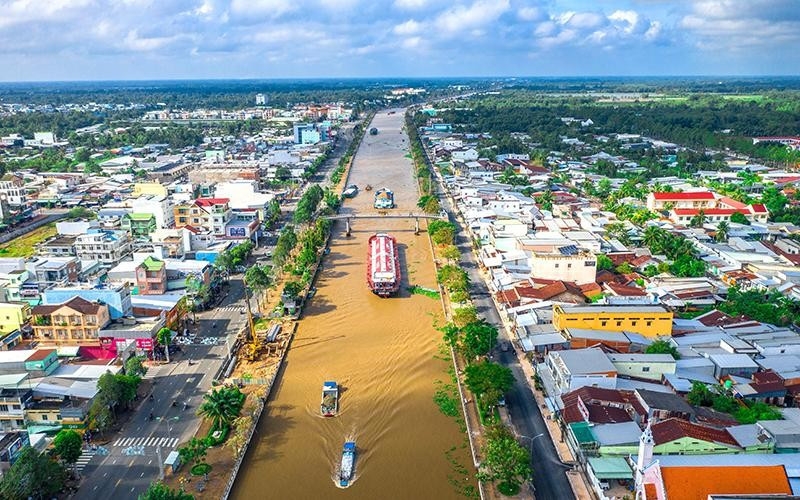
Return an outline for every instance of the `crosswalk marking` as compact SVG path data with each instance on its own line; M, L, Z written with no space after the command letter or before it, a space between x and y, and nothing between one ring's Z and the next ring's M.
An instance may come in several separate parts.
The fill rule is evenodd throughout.
M95 452L91 450L84 450L80 456L75 463L75 470L79 472L83 471L83 469L87 466L94 456Z
M113 446L122 447L140 446L151 447L173 448L177 445L179 440L178 438L160 437L129 437L125 438L118 438L113 444Z
M229 306L225 306L213 308L213 310L222 311L228 311L233 312L238 311L244 306L238 305L227 305Z

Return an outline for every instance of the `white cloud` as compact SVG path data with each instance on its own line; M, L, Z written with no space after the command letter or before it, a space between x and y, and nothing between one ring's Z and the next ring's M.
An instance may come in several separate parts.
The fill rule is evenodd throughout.
M542 19L545 15L542 10L536 7L532 7L528 6L520 9L517 13L519 18L525 21L534 21Z
M124 47L134 51L154 51L162 48L166 45L176 40L176 37L140 37L136 29L129 31L123 41Z
M422 25L418 22L412 19L405 22L401 24L397 25L393 28L393 32L398 35L404 36L407 35L413 35L419 33L422 29Z
M681 18L679 26L694 38L697 47L711 51L726 50L731 51L754 50L779 44L784 46L800 44L800 3L795 0L750 0L741 2L729 0L701 0L693 4L691 11Z
M393 5L398 9L409 10L418 10L424 8L429 4L428 0L395 0Z
M278 17L297 8L297 3L290 0L232 0L230 6L232 13L251 16L256 15L264 15L273 18Z
M624 11L618 10L609 15L607 18L613 22L618 23L625 32L630 33L637 27L639 20L639 15L637 12L629 10Z
M463 32L468 32L493 22L510 8L509 0L478 0L468 6L460 5L449 9L438 15L435 21L436 27L447 34L455 34Z

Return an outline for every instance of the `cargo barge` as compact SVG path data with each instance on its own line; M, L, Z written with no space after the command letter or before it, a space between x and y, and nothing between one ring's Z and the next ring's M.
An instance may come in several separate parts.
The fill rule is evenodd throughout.
M369 238L368 246L367 283L372 292L381 297L388 297L394 294L399 290L401 278L399 259L396 240L393 236L383 233L378 233Z

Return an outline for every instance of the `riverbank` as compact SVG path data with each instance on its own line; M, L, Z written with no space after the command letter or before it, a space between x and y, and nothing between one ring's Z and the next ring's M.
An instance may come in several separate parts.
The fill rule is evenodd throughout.
M316 282L316 294L304 308L295 342L287 357L285 372L276 384L258 430L261 438L251 447L233 489L232 498L251 498L268 489L273 496L284 498L334 497L345 493L336 488L333 479L344 439L356 438L359 451L356 482L345 492L348 498L381 498L389 490L404 498L464 498L451 486L451 479L465 480L454 473L451 458L460 462L469 454L452 445L464 439L457 427L432 404L432 396L444 365L436 357L441 335L422 318L441 315L441 309L429 297L408 293L406 280L435 289L435 276L429 245L413 233L413 219L357 219L350 238L345 236L344 224L335 223L328 254ZM379 129L377 136L365 136L345 183L390 187L394 191L400 214L416 205L417 193L402 131L402 117L379 113L371 124ZM405 285L397 298L381 299L372 294L364 283L364 262L367 238L376 231L388 231L397 238ZM341 412L335 419L319 417L319 395L323 380L336 380L341 387ZM363 213L374 214L372 196L363 192L343 205L342 214Z

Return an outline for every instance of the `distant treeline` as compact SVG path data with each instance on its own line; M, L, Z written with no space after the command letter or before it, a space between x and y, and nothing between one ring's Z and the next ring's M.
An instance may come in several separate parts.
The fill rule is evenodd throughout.
M438 113L436 117L447 123L453 123L457 130L468 132L487 132L500 136L516 132L529 134L532 140L549 149L562 149L561 136L585 138L594 134L632 133L644 135L690 147L728 148L763 159L781 162L791 161L795 158L784 147L767 144L752 145L751 137L758 136L797 135L800 131L800 91L773 91L760 95L736 97L707 94L693 94L677 98L644 100L629 102L603 102L586 95L573 96L553 95L516 89L489 96L480 96ZM561 117L572 117L592 120L593 125L585 128L563 123Z
M268 105L280 107L302 103L343 102L359 107L364 106L364 101L381 100L391 89L401 87L422 87L434 91L445 89L453 85L477 84L477 79L448 80L444 79L346 79L288 80L201 80L169 81L72 82L30 83L0 83L0 102L59 105L69 103L83 104L90 103L143 104L150 108L163 104L170 108L195 109L201 107L220 109L241 109L255 104L255 94L262 93L268 97Z

